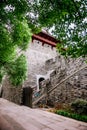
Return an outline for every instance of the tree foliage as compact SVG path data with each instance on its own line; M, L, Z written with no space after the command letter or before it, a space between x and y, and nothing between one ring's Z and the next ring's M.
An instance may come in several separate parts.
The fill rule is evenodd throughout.
M22 54L18 54L19 51L16 50L25 51L28 45L31 40L31 38L32 34L30 29L28 23L26 16L26 14L29 10L30 9L27 0L2 0L0 3L0 80L1 82L4 75L8 74L11 81L15 86L20 84L25 80L26 76L27 69L26 60L25 56Z
M27 68L26 59L24 55L23 54L19 56L15 61L16 62L12 62L11 65L9 62L9 68L7 72L8 72L10 79L13 85L17 86L18 85L23 82L23 80L27 79L26 78L26 74ZM7 65L7 67L8 67L8 66Z
M15 85L22 83L26 76L26 61L24 56L23 55L19 55L17 50L20 50L25 51L28 46L28 44L31 39L31 34L32 36L31 29L33 33L37 33L43 27L47 28L48 30L51 29L53 34L57 39L61 41L61 44L58 44L57 48L59 52L63 55L67 56L69 55L73 57L83 56L87 56L87 35L86 37L87 29L87 17L86 19L87 13L87 1L85 0L1 0L0 3L0 81L2 81L3 76L7 74L9 74L12 83Z
M57 39L61 41L61 44L58 44L57 48L59 52L63 55L68 56L68 55L72 57L86 56L87 54L87 0L43 0L35 0L34 4L34 8L33 9L35 13L38 17L38 23L39 23L43 26L51 30L53 34Z

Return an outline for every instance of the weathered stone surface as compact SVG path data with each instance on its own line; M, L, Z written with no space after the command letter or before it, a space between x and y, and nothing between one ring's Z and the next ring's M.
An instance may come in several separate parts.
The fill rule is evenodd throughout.
M69 80L65 82L57 87L55 91L49 95L49 99L50 99L55 102L62 103L62 102L65 103L69 103L73 101L78 98L84 99L87 100L87 95L86 97L87 93L87 77L85 76L87 73L87 68L85 68L85 69L79 72L77 72L79 73L69 79L67 79ZM53 85L54 86L54 84L52 84L52 82L56 83L55 82L54 77L53 78L51 77L52 78L51 85L52 85L51 87L51 89ZM61 77L61 81L63 78L64 77ZM68 71L67 69L66 73ZM50 89L50 86L49 87Z
M6 100L0 98L0 130L59 130L57 129L62 130L87 130L87 123L82 122L78 121L68 118L55 114L54 114L50 112L44 111L41 109L32 109L28 107L23 106L19 106Z
M33 88L33 94L32 96L34 101L42 95L45 91L46 90L48 91L54 87L68 76L74 72L78 69L85 64L85 59L80 57L80 58L75 59L67 58L69 59L64 59L64 57L59 55L56 51L56 49L55 48L51 49L51 46L46 45L42 46L42 43L35 40L34 41L34 42L29 45L29 47L25 53L25 54L27 58L28 68L28 72L27 79L23 85L23 87L29 86L29 87ZM54 92L48 95L47 96L47 97L50 101L55 103L60 102L69 103L73 101L78 98L81 98L87 100L87 68L85 68L85 69L77 73L73 76L64 82L56 88ZM12 86L5 81L5 82L3 85L3 91L4 89L3 97L11 101L19 103L21 102L21 87L17 88L12 87ZM44 81L42 81L41 86L41 88L40 89L39 82L39 78L43 78L44 76Z
M6 77L3 84L3 90L2 97L9 100L10 101L15 102L13 103L21 104L22 96L22 86L16 86L18 87L11 85L11 84L8 79L7 77Z

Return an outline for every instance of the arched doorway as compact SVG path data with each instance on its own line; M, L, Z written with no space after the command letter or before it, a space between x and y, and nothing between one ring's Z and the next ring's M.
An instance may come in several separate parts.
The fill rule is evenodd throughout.
M42 86L41 88L41 82L45 80L43 77L40 77L39 80L39 88L41 91Z

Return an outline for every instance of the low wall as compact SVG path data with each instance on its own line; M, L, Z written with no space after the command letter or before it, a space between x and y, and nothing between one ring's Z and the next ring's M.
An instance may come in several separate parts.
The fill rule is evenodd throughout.
M17 104L21 104L22 100L21 102L22 98L22 86L18 86L18 87L11 85L11 84L8 79L9 78L6 78L3 83L3 87L2 92L3 90L2 95L2 97Z

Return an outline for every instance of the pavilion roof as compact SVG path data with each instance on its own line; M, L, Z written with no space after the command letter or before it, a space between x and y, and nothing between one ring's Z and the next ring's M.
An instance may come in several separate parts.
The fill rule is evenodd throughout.
M42 42L43 44L41 45L47 44L52 46L53 47L57 47L55 46L59 43L61 43L61 42L52 36L47 33L42 31L43 32L41 32L37 34L33 34L32 39L33 40L37 40Z

